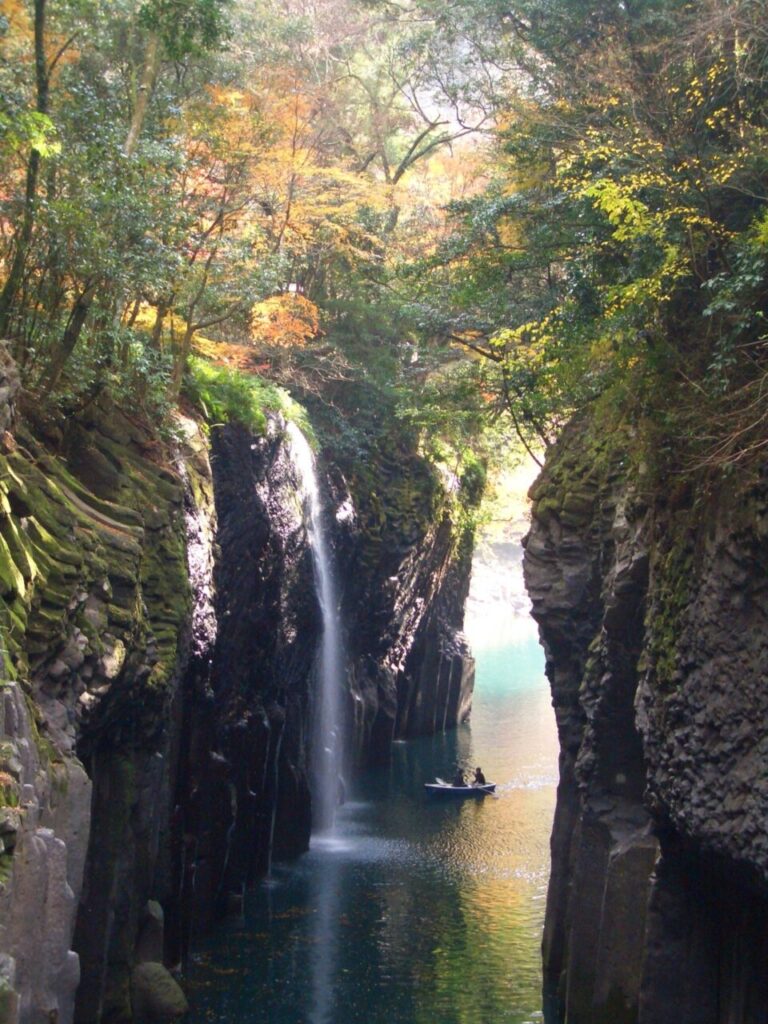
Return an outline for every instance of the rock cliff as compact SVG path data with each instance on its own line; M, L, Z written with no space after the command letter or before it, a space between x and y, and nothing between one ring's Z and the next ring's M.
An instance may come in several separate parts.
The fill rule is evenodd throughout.
M387 760L392 739L440 731L464 721L470 713L474 678L474 661L461 631L470 578L473 543L472 527L462 524L462 509L472 509L480 499L482 487L444 475L418 453L415 435L398 423L396 412L372 386L359 382L337 382L322 405L306 396L324 442L335 522L335 544L350 675L350 711L358 760L371 763Z
M191 419L179 419L177 443L161 442L151 428L102 400L64 424L31 407L14 423L18 377L4 358L0 376L0 621L4 638L0 687L0 1023L23 1024L173 1019L184 1012L185 1000L166 964L177 964L216 915L242 899L245 886L267 870L270 858L294 856L307 848L311 823L307 717L320 622L297 484L279 420L273 418L264 437L233 424L205 435ZM453 525L443 483L413 451L403 452L351 485L326 448L320 465L342 586L350 666L348 720L358 762L385 757L393 735L440 728L468 713L472 664L460 634L471 541Z
M643 456L632 429L605 430L595 418L584 417L567 428L532 491L533 521L525 552L526 579L545 650L561 744L560 775L544 943L545 986L549 1021L590 1024L749 1024L767 1019L768 989L764 967L768 934L766 827L768 804L764 766L768 740L766 709L766 546L768 480L760 467L722 481L703 471L664 475Z
M182 956L197 932L229 903L241 900L244 886L267 871L270 858L294 857L308 848L312 816L309 780L310 695L321 621L295 471L279 421L272 419L266 437L255 438L236 424L214 432L211 455L217 525L214 612L218 626L205 655L193 658L182 690L179 764L174 845L181 898L173 900L170 921L173 955ZM474 665L460 631L470 571L471 539L458 533L439 495L441 484L425 461L403 451L397 460L374 457L350 485L327 447L318 457L342 605L342 630L348 670L346 716L352 771L360 765L385 759L395 736L443 729L469 714Z
M65 434L32 409L13 434L5 432L0 460L3 659L0 824L3 870L0 886L0 946L4 961L4 1011L9 1021L72 1020L77 981L84 1019L94 1019L127 993L136 922L152 888L163 803L166 720L183 648L189 605L182 518L182 486L177 474L155 458L156 444L149 431L117 411L94 409ZM79 938L71 936L79 901ZM130 898L120 882L133 886Z

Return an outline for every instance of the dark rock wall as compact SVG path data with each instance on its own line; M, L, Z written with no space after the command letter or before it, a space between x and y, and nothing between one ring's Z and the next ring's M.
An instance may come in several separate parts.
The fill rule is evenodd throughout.
M205 436L194 422L180 417L181 441L175 456L143 424L101 401L65 425L30 408L24 428L0 436L0 601L4 670L0 686L0 1023L5 1024L128 1022L159 998L171 1017L183 1011L184 998L163 963L179 963L216 916L241 902L246 885L267 871L271 857L294 857L307 848L311 824L308 714L320 617L295 473L277 420L261 438L234 424ZM386 758L392 738L450 726L468 713L472 681L471 660L460 632L469 574L471 541L452 524L445 488L423 460L406 451L389 455L352 497L341 469L321 459L321 482L338 570L349 665L349 727L354 765ZM0 353L0 388L16 394L19 381ZM0 410L0 428L14 425L10 398Z
M356 559L343 577L345 617L349 639L351 717L359 762L379 763L388 760L392 739L431 733L455 726L470 714L475 665L461 631L471 568L471 542L458 542L452 520L446 516L402 547L386 547L385 571L362 575L355 572ZM370 543L369 535L363 532L362 543ZM376 609L372 619L367 615L370 609Z
M428 585L434 588L433 595L424 602L427 610L405 659L403 668L397 675L397 717L394 731L398 737L429 734L444 730L466 720L470 712L474 678L474 662L461 629L470 582L472 550L471 538L465 536L455 552L453 531L449 522L445 522L440 529L450 537L437 537L435 547L439 552L437 573L432 566Z
M307 774L306 721L310 680L320 625L310 559L294 473L278 425L273 421L268 437L258 439L236 424L214 432L211 454L217 520L214 606L218 632L190 664L182 694L180 763L175 800L174 851L180 898L174 901L170 924L174 956L181 956L217 914L242 893L244 886L267 871L270 856L294 856L308 848L311 809Z
M5 870L0 881L0 948L7 959L16 1004L10 1019L72 1021L75 986L81 1020L95 1020L110 1012L117 1021L130 1011L130 972L141 907L158 883L155 877L165 811L167 718L178 678L190 605L182 516L183 485L176 470L159 456L151 432L116 410L98 406L65 433L33 412L35 432L25 427L5 438L0 470L4 500L2 554L4 580L0 604L5 653L3 689L2 756L3 787L0 814ZM78 901L80 905L74 943L72 933Z
M546 1000L551 1021L641 1024L750 1024L768 1019L764 963L768 934L765 765L768 736L765 678L766 641L765 482L759 471L720 488L705 480L656 485L642 459L628 459L634 443L630 434L600 432L585 419L566 430L533 491L533 521L525 556L526 579L545 650L561 744L560 775L544 942Z
M295 473L278 420L272 420L267 437L257 439L234 424L213 434L211 456L217 519L215 584L218 631L205 656L193 658L183 689L180 763L176 799L174 846L180 896L170 916L171 949L180 957L215 915L242 897L243 887L266 872L270 858L294 857L308 848L312 805L308 777L312 678L321 622ZM386 493L359 487L354 499L343 475L325 451L317 462L342 604L341 621L348 671L347 724L350 774L363 764L387 759L392 738L449 727L468 715L473 677L471 658L459 631L469 582L471 543L466 533L460 541L451 519L436 500L436 479L424 460L404 455L378 467L390 483Z
M473 536L471 527L461 526L462 507L471 504L457 480L444 477L414 449L416 438L397 427L395 410L383 410L370 430L356 434L352 454L343 429L328 453L330 514L335 520L335 549L350 670L350 716L357 762L380 763L389 757L391 740L451 728L469 716L474 679L474 662L462 633L464 610L470 580ZM332 399L354 421L359 406L376 408L377 394L359 393L359 385L339 386ZM316 409L321 422L328 410ZM332 427L325 423L326 434L334 436Z

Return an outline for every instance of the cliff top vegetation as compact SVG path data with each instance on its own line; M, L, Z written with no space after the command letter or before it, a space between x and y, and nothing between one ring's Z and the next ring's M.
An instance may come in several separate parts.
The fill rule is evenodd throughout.
M181 6L156 0L10 0L0 22L0 337L8 338L30 395L71 416L107 392L156 420L175 405L191 364L190 389L200 391L200 356L330 400L340 382L363 381L437 460L489 458L513 435L539 456L575 410L596 402L639 427L654 444L684 451L683 465L731 467L762 453L765 443L768 158L765 145L768 41L766 0L518 1L386 0L198 0Z

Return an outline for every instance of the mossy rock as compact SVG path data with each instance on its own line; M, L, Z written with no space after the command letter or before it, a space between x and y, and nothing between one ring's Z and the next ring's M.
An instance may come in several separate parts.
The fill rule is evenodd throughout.
M25 582L29 583L39 575L40 571L34 559L29 545L22 536L16 523L9 517L5 517L0 526L0 532L8 547L9 551Z
M151 463L131 445L79 430L88 443L85 451L75 452L71 464L59 457L51 457L21 425L18 449L7 457L0 455L0 632L13 660L6 663L6 673L41 680L60 650L79 628L88 639L89 655L103 656L106 650L100 636L106 628L126 652L100 718L97 705L88 715L89 738L114 729L117 743L126 733L114 712L115 707L144 722L148 731L156 728L163 715L168 681L176 668L179 638L192 605L187 573L181 481L174 471ZM92 448L121 469L112 486L94 496L79 469L86 470ZM83 613L90 597L104 607L104 622L90 623ZM144 648L156 633L156 662L150 672ZM153 530L144 530L148 509ZM53 748L46 755L49 761L57 756ZM143 728L135 733L138 742L144 734Z
M164 965L154 962L146 962L135 967L132 976L132 999L135 1024L158 1024L178 1020L187 1014L189 1006L182 989Z
M11 598L15 596L23 596L26 592L26 586L23 574L17 566L7 543L2 535L0 535L0 592L4 598Z

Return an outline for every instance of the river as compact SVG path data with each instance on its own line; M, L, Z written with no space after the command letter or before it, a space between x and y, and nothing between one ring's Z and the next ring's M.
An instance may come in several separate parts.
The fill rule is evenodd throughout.
M312 850L295 863L274 866L272 877L248 897L244 917L226 920L197 952L186 980L192 1006L191 1024L524 1024L542 1020L540 946L549 863L549 845L557 772L557 740L540 647L521 601L505 592L511 575L495 576L494 559L477 568L467 625L477 660L477 680L471 724L443 735L395 744L392 765L359 778L330 838L313 839ZM426 798L422 783L451 774L458 762L465 768L481 765L488 779L498 783L497 797L460 802ZM513 554L513 581L520 558Z

